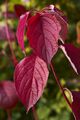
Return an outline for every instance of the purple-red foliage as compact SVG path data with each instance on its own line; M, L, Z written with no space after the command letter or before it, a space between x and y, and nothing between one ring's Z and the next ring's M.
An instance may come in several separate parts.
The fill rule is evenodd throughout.
M15 107L16 103L17 105L18 99L18 98L15 86L14 82L8 81L4 81L0 82L0 108L2 108L6 110L9 109L13 109L11 108Z
M27 12L24 7L20 6L22 7L19 6L19 9L15 9L17 14L19 14L20 17L17 32L17 36L18 42L22 50L24 50L24 34L25 26L27 29L27 37L34 54L28 57L26 57L16 66L14 76L16 88L18 92L19 97L25 106L27 110L28 111L38 100L41 96L42 94L48 78L48 68L46 68L50 65L52 57L57 53L59 47L63 51L65 55L68 59L76 73L79 74L80 72L80 48L77 48L70 44L66 44L64 43L67 36L67 20L63 12L59 10L52 5L50 5L42 10L37 12L32 16L29 17L30 11ZM75 92L72 92L73 97L73 101L71 105L72 110L75 116L76 116L75 120L80 120L80 103L79 105L80 99L80 93L78 93L74 91ZM60 39L62 43L62 45L59 45L58 42Z

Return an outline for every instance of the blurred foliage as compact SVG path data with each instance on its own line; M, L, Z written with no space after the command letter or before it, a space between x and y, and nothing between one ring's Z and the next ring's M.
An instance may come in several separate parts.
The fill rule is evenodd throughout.
M56 83L53 75L51 71L50 70L50 74L48 82L43 95L39 101L36 106L37 112L38 112L39 120L74 120L73 116L62 95ZM9 5L8 10L14 12L14 5L16 4L20 4L25 5L27 10L32 9L34 9L33 8L38 10L50 4L54 4L57 7L63 11L68 18L69 24L69 34L68 34L66 42L70 42L76 44L74 45L80 46L76 41L76 25L79 20L80 22L80 0L39 0L10 0L8 1ZM59 51L55 56L53 59L55 68L58 76L59 76L61 82L64 87L66 86L71 89L80 89L80 86L79 81L80 77L75 74L72 69L68 62L68 60L66 59L61 51ZM11 54L8 43L6 40L0 40L0 81L5 80L13 80L14 67L11 61ZM18 104L14 109L12 113L12 120L33 120L33 116L31 111L27 114L25 109L21 103L18 103ZM22 53L20 48L17 43L17 40L16 40L12 42L12 45L16 56L19 61L24 57L23 53ZM5 10L5 2L4 0L0 0L0 24L5 24L5 19L3 15L2 14ZM11 19L8 21L10 26L13 28L14 32L16 32L18 21L18 19ZM0 110L0 120L7 120L7 115L5 111L1 109ZM29 55L31 51L28 41L27 42L25 38L25 45L27 54Z

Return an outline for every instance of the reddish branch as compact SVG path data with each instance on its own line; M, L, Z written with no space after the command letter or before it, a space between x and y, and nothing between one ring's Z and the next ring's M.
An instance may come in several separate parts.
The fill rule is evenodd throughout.
M6 12L5 16L6 28L6 33L9 45L12 56L12 61L14 66L16 66L16 65L18 62L16 58L12 47L12 43L11 43L9 31L7 19L8 17L7 12L8 14L8 4L7 0L6 1Z
M52 63L50 65L53 73L56 81L60 89L61 90L64 97L70 108L72 108L71 105L70 101L69 101L64 92L64 90L61 84L59 79L58 78L54 69L54 67Z
M7 12L8 14L7 10L8 12L8 1L6 0L6 13L5 17L6 25L6 33L8 40L9 45L12 56L12 61L14 66L16 66L18 62L15 55L12 47L12 43L11 43L9 31L7 19L8 17ZM33 115L35 120L38 120L38 116L36 111L34 106L32 109ZM7 110L8 118L8 120L11 120L12 119L11 112L12 111Z

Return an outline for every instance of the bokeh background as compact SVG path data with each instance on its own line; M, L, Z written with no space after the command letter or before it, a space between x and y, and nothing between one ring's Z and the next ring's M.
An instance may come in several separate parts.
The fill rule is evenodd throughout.
M14 5L16 4L20 4L25 5L25 6L27 10L31 9L35 9L39 10L48 5L53 4L58 8L65 12L66 17L67 15L69 25L68 26L68 33L66 41L66 43L72 43L76 46L80 47L80 0L9 0L8 3L8 10L9 14L8 21L11 37L11 41L14 52L18 60L20 61L24 56L20 48L17 43L16 36L15 36L18 23L18 18L15 17L14 9ZM36 109L38 114L39 120L74 120L72 113L65 101L57 85L53 75L51 71L50 70L50 75L48 80L47 85L44 91L43 95L36 105ZM6 13L5 6L5 2L4 0L0 0L0 81L7 80L9 80L13 81L13 77L14 69L13 65L11 61L11 54L8 43L5 30L5 11ZM68 61L65 57L63 53L60 51L58 51L58 52L53 59L55 67L56 72L63 86L68 88L71 90L79 90L80 88L80 77L75 74L70 65ZM24 106L20 103L22 102L18 102L18 103L14 109L12 111L12 120L33 120L33 115L31 109L27 114ZM0 110L0 120L7 120L7 114L5 110L1 109ZM29 44L26 37L25 38L25 45L27 54L30 54L31 50L30 49Z

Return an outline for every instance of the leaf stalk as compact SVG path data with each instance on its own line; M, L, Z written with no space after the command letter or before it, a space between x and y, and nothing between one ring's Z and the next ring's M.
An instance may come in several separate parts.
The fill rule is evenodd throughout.
M39 120L38 117L38 115L36 111L35 106L32 107L33 115L33 116L35 120Z
M60 89L63 95L63 96L70 108L72 108L71 104L66 95L65 94L63 86L61 84L59 79L58 78L54 69L53 63L51 62L50 66L54 76L58 86L59 86Z
M7 110L8 120L12 120L12 114L11 110Z

